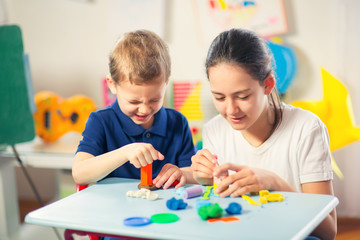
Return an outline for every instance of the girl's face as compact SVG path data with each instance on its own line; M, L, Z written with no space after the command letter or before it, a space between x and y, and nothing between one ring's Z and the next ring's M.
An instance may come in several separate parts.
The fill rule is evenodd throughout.
M225 63L221 63L213 67L209 68L208 72L211 89L215 106L218 111L231 125L236 130L245 130L256 129L257 123L262 119L266 119L266 115L264 110L268 108L268 102L266 94L270 93L273 88L269 89L270 85L265 82L264 86L260 85L260 82L254 79L241 67L231 64Z
M146 129L150 129L152 125L154 120L154 116L161 108L163 104L167 83L164 76L162 76L157 79L149 83L138 85L134 84L127 80L125 81L121 81L118 85L112 80L108 78L108 84L112 93L116 95L118 102L120 108L122 112L133 120L133 122L144 127Z

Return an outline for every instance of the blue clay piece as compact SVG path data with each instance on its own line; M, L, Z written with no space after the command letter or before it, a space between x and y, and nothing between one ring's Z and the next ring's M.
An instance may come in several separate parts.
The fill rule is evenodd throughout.
M179 188L175 190L174 189L174 194L178 196L182 196L183 195L183 191L186 189L183 187L181 187Z
M206 199L198 199L196 202L196 208L198 211L200 207L204 206L211 205L210 201Z
M186 203L181 199L177 199L173 197L174 198L169 199L166 203L166 206L171 210L177 210L184 209L186 208L188 204Z
M226 212L231 215L236 214L241 214L242 208L242 207L239 203L233 202L229 204L228 208L225 209Z

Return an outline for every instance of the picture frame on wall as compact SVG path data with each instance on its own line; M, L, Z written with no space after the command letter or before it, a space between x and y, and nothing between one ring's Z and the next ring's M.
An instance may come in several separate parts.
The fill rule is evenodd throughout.
M263 37L268 38L288 33L289 30L288 25L284 2L283 0L261 0L245 1L223 0L197 0L195 6L199 23L199 27L202 34L202 38L207 42L212 40L217 35L221 32L233 28L242 28L254 31Z

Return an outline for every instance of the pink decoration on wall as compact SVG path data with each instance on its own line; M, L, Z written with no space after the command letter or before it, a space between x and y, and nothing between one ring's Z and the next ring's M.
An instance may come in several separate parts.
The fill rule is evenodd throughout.
M104 107L111 105L115 100L116 98L116 96L112 94L110 90L107 85L105 76L102 81L102 87L103 101Z

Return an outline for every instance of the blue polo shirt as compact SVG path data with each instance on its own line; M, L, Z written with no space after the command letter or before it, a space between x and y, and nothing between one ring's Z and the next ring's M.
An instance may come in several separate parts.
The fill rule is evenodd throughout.
M77 152L86 152L96 156L109 152L131 143L138 142L150 143L157 150L164 155L165 159L161 161L157 160L153 162L153 178L155 178L166 163L170 163L180 167L191 166L191 158L195 153L191 134L187 120L183 115L175 110L163 107L154 115L154 119L153 126L148 130L139 125L135 124L131 119L120 110L117 99L112 105L104 109L98 110L91 113L82 134L84 138L80 141ZM127 162L118 168L105 177L118 177L140 179L140 169L135 168L131 163Z

